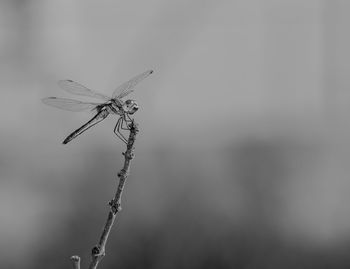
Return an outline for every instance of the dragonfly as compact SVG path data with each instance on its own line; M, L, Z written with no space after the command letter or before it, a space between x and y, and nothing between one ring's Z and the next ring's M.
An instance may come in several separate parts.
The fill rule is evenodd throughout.
M121 130L129 130L130 123L134 120L130 117L139 109L139 107L136 101L131 99L123 100L126 96L133 92L136 85L153 73L153 70L148 70L134 77L117 87L114 91L111 97L90 89L72 80L61 80L57 83L62 89L72 94L76 95L92 97L100 100L102 102L85 102L73 99L54 97L49 97L42 99L43 103L50 106L69 111L78 112L86 110L90 110L96 113L95 116L79 128L66 137L62 144L66 144L87 130L103 120L110 114L120 116L114 128L114 132L123 142L127 144L127 140Z

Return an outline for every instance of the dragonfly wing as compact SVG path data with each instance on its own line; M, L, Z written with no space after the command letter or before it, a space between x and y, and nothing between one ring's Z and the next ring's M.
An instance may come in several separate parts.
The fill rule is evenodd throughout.
M71 99L53 97L43 98L42 101L43 103L60 109L76 112L78 112L90 109L91 110L95 109L100 103L97 103L83 102Z
M140 82L154 72L152 71L154 70L148 70L134 77L128 81L119 86L114 92L112 96L112 98L116 98L120 99L124 97L134 91L134 87Z
M78 95L87 96L96 98L101 99L106 101L111 99L111 98L107 96L92 90L74 81L70 80L60 80L58 83L59 86L66 91L73 94Z

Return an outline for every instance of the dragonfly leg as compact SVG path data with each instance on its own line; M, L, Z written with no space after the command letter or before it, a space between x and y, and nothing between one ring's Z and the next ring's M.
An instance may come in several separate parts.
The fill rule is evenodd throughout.
M124 118L121 122L120 127L122 130L130 130L129 126L128 125L128 121L129 123L130 119L128 120L125 116L125 120Z
M129 130L130 129L125 129L123 126L124 122L125 122L123 118L121 118L121 121L117 129L118 134L119 133L121 137L123 137L125 143L127 144L127 140L120 130L121 129L125 130Z
M130 130L129 124L130 125L133 121L133 120L130 116L129 114L125 114L124 118L125 124L126 122L126 127L121 126L122 129L125 130Z
M120 131L120 128L123 123L123 121L124 121L122 117L120 117L117 122L114 129L114 133L116 134L118 138L122 140L123 142L127 144L127 140L124 136Z
M132 121L133 120L128 113L127 115L126 113L126 117L129 118L125 120L127 121Z

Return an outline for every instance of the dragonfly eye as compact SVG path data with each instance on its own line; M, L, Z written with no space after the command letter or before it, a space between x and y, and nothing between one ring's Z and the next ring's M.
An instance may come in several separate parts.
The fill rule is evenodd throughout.
M130 115L134 114L139 108L137 104L134 100L128 100L124 103L126 103L128 112Z

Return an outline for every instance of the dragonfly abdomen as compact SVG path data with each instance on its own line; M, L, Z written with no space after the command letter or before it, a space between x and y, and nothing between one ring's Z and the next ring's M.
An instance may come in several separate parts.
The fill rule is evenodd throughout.
M106 118L109 114L109 113L106 109L102 109L104 110L101 110L89 121L76 130L67 137L63 142L63 144L66 144L84 132L93 126Z

